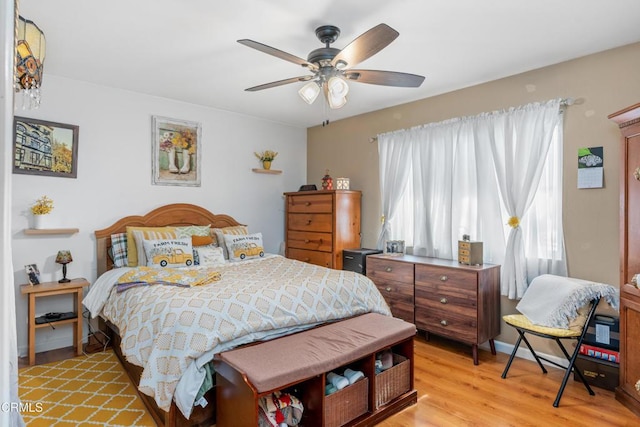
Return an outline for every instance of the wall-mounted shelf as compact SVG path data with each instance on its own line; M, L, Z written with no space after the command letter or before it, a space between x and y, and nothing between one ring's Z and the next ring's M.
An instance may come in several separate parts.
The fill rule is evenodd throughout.
M283 172L280 170L265 169L253 168L252 171L256 173L271 174L280 174Z
M25 235L46 235L67 234L74 234L80 231L78 228L62 228L40 229L33 229L25 229L24 232Z

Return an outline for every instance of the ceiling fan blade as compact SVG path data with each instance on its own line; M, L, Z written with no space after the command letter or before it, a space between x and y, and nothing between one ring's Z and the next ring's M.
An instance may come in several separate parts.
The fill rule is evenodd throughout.
M276 57L293 63L307 68L311 70L317 70L317 66L299 57L261 43L252 40L246 39L237 40L239 43L252 48Z
M375 70L357 70L352 69L345 71L345 77L349 80L364 83L388 86L405 87L419 87L426 78L423 76L406 73L398 72Z
M354 40L338 53L332 60L331 65L335 66L338 68L344 68L345 66L352 67L374 55L387 46L398 37L399 33L395 30L387 25L382 23L372 28L361 35ZM343 63L343 67L338 65Z
M249 91L251 92L280 86L284 85L298 82L302 82L311 80L315 76L309 75L307 76L303 76L286 79L272 82L252 87L245 89L245 91Z

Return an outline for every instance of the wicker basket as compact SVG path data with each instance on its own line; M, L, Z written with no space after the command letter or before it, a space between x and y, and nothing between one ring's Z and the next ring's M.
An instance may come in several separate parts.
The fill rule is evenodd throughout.
M403 356L393 353L393 366L377 375L375 379L375 401L376 409L384 405L397 397L410 390L410 360Z
M358 417L368 411L368 399L369 379L365 377L364 379L359 380L355 383L325 397L324 408L324 413L325 427L341 426Z

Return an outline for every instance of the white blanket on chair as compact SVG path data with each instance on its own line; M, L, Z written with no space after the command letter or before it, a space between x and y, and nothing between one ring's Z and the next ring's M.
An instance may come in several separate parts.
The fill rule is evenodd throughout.
M619 302L619 290L610 285L578 279L545 274L537 277L531 282L523 297L515 308L524 315L534 324L543 326L567 329L571 320L578 316L578 310L596 297L604 298L614 309L618 310Z

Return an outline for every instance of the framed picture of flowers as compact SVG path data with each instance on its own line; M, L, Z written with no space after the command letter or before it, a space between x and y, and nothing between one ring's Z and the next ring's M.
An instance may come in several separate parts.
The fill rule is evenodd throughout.
M78 140L79 126L15 116L14 121L13 174L25 174L72 178L77 178L78 154Z
M201 186L201 166L200 162L201 138L201 124L196 122L152 116L152 185Z

